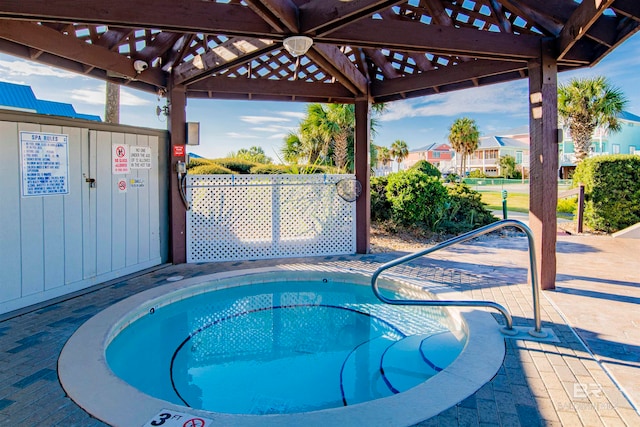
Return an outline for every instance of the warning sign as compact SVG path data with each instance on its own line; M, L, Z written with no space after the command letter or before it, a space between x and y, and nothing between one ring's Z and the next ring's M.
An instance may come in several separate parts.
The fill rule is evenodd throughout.
M130 169L151 169L151 147L141 146L130 146L129 148L130 154L129 152Z
M121 174L126 174L130 172L129 155L129 146L124 144L113 144L112 149L113 167L112 172L114 175Z
M185 155L185 145L174 145L173 148L173 156L176 157L184 157Z
M118 191L121 193L125 193L127 190L127 181L124 179L120 179L118 182Z
M68 135L33 132L20 132L20 140L22 183L22 197L65 194L69 194L68 181L69 170L68 157Z
M145 427L160 426L167 427L209 427L213 425L213 420L176 411L164 409L143 426Z

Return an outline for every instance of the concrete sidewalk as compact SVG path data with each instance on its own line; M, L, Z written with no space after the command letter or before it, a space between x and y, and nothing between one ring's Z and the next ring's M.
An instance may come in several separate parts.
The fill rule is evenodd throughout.
M607 373L612 375L636 407L640 407L640 240L615 238L608 236L582 235L570 235L559 233L557 247L557 272L556 289L552 291L542 291L542 295L554 306L587 346ZM482 238L472 243L433 254L435 258L450 267L494 277L499 280L526 281L527 249L526 239L510 239Z

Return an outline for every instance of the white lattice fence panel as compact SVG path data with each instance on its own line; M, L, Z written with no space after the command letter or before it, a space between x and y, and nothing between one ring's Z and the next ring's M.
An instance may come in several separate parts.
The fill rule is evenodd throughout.
M188 175L187 196L192 206L187 215L187 262L200 262L346 254L355 253L355 203L346 201L338 195L335 184L342 179L354 179L354 175Z

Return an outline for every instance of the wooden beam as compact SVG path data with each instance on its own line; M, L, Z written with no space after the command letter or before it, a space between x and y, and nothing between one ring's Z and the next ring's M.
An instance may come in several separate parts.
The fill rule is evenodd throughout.
M529 117L530 139L530 202L529 223L534 235L537 264L537 275L541 289L554 289L556 276L557 202L558 186L558 124L557 101L557 66L553 54L553 46L551 42L544 42L541 47L541 59L529 62L529 94L530 112Z
M457 28L438 25L427 25L420 22L376 20L362 20L349 25L323 37L323 41L359 47L390 49L405 51L429 52L434 54L493 59L526 60L537 57L541 36L531 35L517 35L483 31L467 28Z
M526 64L519 62L501 62L486 60L475 60L422 73L397 79L393 79L373 82L371 86L371 93L374 98L386 97L395 94L408 93L419 90L434 88L445 85L467 81L473 78L483 78L488 76L501 74L523 69L526 69Z
M290 0L245 0L250 8L256 13L270 24L276 31L285 32L298 33L299 29L298 14L298 7Z
M363 0L352 2L338 2L323 0L313 0L300 6L300 28L301 32L316 35L322 35L328 32L333 31L357 20L370 16L375 13L389 8L394 5L402 3L406 1L390 0Z
M359 181L362 187L362 192L356 201L356 249L357 253L365 254L370 252L370 226L371 222L370 203L370 166L369 161L370 139L370 112L371 104L367 97L363 99L357 99L355 104L354 166L356 179Z
M168 100L170 106L168 120L168 129L170 137L170 141L171 151L169 155L170 192L169 196L170 202L170 256L173 264L177 264L186 263L187 258L186 235L186 208L180 195L180 184L178 181L176 172L176 165L178 161L186 161L185 156L175 156L174 146L184 146L186 142L186 88L183 86L170 86L168 93Z
M190 95L199 92L226 93L237 93L254 94L268 96L287 94L291 96L324 99L329 98L349 98L353 99L353 94L343 86L337 83L316 83L302 81L278 80L255 78L239 78L211 77L188 86L188 92Z
M349 60L336 46L316 43L306 55L310 59L317 63L333 75L342 84L354 93L354 95L360 95L368 93L368 82L366 78Z
M557 39L557 44L558 58L560 59L564 57L579 39L581 39L588 32L591 27L614 2L616 0L583 0L565 24Z
M640 3L636 0L617 0L612 6L615 12L626 16L636 20L640 20Z
M64 35L48 27L29 22L3 19L0 23L0 38L39 50L45 51L83 64L117 73L128 79L142 81L163 88L166 84L164 73L158 69L148 69L138 75L133 66L133 60L102 47L89 44L72 36Z
M393 66L382 53L381 50L375 49L364 49L364 53L369 57L374 64L380 68L385 79L393 79L401 77L401 74Z
M119 84L126 84L120 79L110 79L104 70L82 64L82 63L50 54L46 52L42 52L35 61L42 64L80 74L103 80L110 80ZM30 55L33 50L23 45L7 40L0 38L0 51L11 55L29 60L34 60ZM147 92L153 93L157 93L158 86L138 81L128 80L126 83L127 87L133 88Z
M540 13L540 0L491 0L494 2L498 2L512 13L531 23L535 23L535 27L549 35L557 36L561 31L563 23L570 15L571 11L567 7L567 2L545 2L544 5L545 12L550 11L547 13ZM574 6L568 6L573 8Z
M7 18L37 21L56 21L108 25L112 25L120 27L127 26L184 32L220 33L229 35L260 36L273 35L273 30L267 23L248 8L240 5L229 4L198 0L154 0L152 5L146 0L110 0L106 2L90 2L75 0L31 0L27 1L17 0L3 0L0 4L0 18Z
M425 5L431 16L433 21L438 25L449 26L453 26L453 22L450 16L446 12L444 6L440 0L425 0Z

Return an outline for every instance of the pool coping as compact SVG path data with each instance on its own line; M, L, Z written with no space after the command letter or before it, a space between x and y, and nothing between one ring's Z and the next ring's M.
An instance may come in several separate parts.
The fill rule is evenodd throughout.
M432 417L454 405L474 393L494 376L502 365L505 352L504 339L499 330L500 326L490 314L481 310L468 308L448 309L463 319L468 335L467 344L458 358L440 373L419 386L392 396L344 407L290 414L256 415L227 414L198 410L178 405L144 394L117 377L106 365L104 350L118 329L135 320L132 311L154 307L153 302L169 293L198 289L200 283L214 280L224 284L225 280L240 276L272 274L296 274L291 268L269 267L217 273L187 279L146 290L108 307L81 326L65 345L58 361L58 374L64 391L82 408L96 418L115 426L144 425L163 410L178 412L212 420L216 425L253 426L271 426L292 425L319 426L353 424L373 426L411 425ZM361 284L367 277L365 272L341 269L305 270L317 274L336 274L351 278L359 277ZM434 293L438 299L465 299L459 292L448 291ZM417 287L417 282L407 278L393 277L393 281L405 282ZM92 378L86 378L89 371Z

